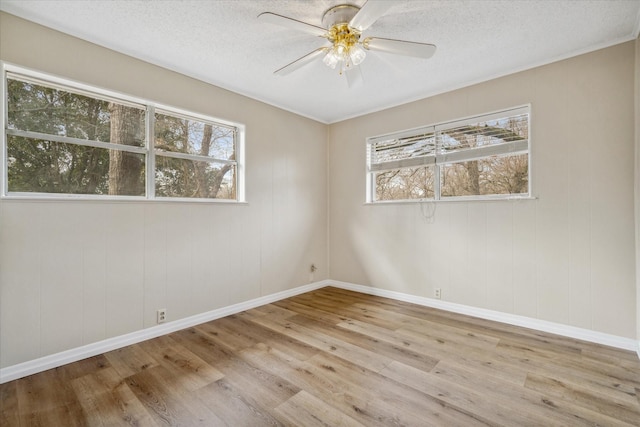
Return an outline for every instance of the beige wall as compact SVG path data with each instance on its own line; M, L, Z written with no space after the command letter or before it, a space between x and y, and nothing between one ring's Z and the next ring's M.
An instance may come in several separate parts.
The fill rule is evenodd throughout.
M329 278L431 298L434 287L442 287L444 300L567 324L627 337L640 333L640 314L636 315L636 294L640 305L640 278L635 277L634 229L634 61L640 62L640 42L624 44L369 115L327 126L4 14L0 13L0 60L246 125L247 205L149 202L0 201L0 368L155 325L155 309L166 306L170 321L308 283L310 263L320 266L312 280ZM365 206L365 137L529 103L532 105L532 159L534 200L438 204L431 216L431 207L413 204ZM640 157L640 129L635 144ZM640 87L635 96L640 103ZM640 225L640 209L635 220Z
M638 353L640 356L640 36L635 40L635 133L635 214L636 236L636 308L637 324L636 329L638 344Z
M310 281L309 268L313 261L319 268L312 280L327 279L327 182L326 178L327 126L65 35L3 13L0 17L0 59L11 63L246 125L246 205L153 202L59 201L0 201L0 366L3 367L155 325L157 308L167 308L170 321L306 284Z
M634 41L343 122L330 125L330 278L430 298L438 286L445 301L541 319L631 338L636 336L634 205ZM429 214L434 205L413 204L365 205L365 137L386 133L530 103L531 107L532 186L536 200L438 203L432 218Z

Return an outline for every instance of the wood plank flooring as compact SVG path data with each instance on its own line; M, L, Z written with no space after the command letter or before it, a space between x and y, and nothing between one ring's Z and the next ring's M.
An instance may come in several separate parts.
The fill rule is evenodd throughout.
M391 300L333 288L324 288L1 385L0 390L0 426L280 426L636 426L640 426L640 361L635 353Z

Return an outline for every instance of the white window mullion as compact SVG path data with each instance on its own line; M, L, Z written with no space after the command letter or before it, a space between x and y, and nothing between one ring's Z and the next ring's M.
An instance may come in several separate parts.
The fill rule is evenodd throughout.
M145 120L147 148L146 161L147 168L146 175L146 197L149 199L155 199L155 148L154 150L155 142L155 107L151 105L147 107Z
M440 200L441 198L441 170L440 165L436 164L434 170L434 199L436 200Z
M27 131L11 129L7 129L5 134L9 135L33 139L63 143L79 145L106 149L111 150L117 150L130 152L140 154L146 154L148 148L130 145L110 143L83 139L43 133L31 131Z
M436 163L436 156L430 155L428 156L424 156L405 159L393 161L384 162L371 165L370 170L375 172L379 172L410 167L428 166Z
M186 160L190 160L202 162L214 163L230 165L236 165L237 162L233 160L228 160L220 159L212 157L190 154L185 153L168 151L154 150L155 156L167 157Z
M434 200L441 200L441 169L439 164L436 158L436 163L434 169ZM440 131L436 131L436 153L439 152L441 141L441 135Z

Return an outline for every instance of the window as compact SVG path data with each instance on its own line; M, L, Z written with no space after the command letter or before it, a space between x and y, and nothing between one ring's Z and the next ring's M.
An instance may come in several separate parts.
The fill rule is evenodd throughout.
M523 107L477 117L435 125L367 139L367 202L475 199L488 199L529 196L529 107Z
M155 144L155 188L157 197L236 199L237 195L236 182L237 169L236 154L236 128L186 117L182 117L170 112L156 111L154 120Z
M214 199L232 201L241 200L239 169L241 130L239 126L152 104L73 84L8 66L5 80L6 102L3 174L3 196L32 197L59 197L161 199Z

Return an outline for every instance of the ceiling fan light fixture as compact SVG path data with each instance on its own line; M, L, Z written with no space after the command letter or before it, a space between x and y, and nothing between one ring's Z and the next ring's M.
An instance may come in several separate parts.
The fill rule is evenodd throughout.
M349 54L350 59L352 64L357 66L358 65L362 63L366 57L366 55L365 51L359 44L355 44L355 45L351 47Z
M328 34L328 38L332 45L329 50L323 61L328 66L334 70L340 64L340 75L343 70L352 66L359 65L365 59L366 55L363 48L359 44L360 32L349 27L347 23L342 22L333 25L329 30Z
M338 57L335 55L333 49L330 49L323 59L324 64L333 69L335 69L339 61Z
M350 88L362 80L362 74L359 65L367 58L367 51L382 52L427 59L435 54L436 46L431 44L374 37L367 37L361 40L361 35L365 31L390 8L395 4L397 0L367 0L362 7L349 4L339 4L328 9L322 17L322 27L306 23L295 19L269 12L262 13L257 17L263 21L302 31L326 39L329 44L319 48L275 71L276 75L286 75L296 70L318 58L322 58L323 63L340 74L346 73Z
M348 45L344 42L336 42L336 43L333 49L335 56L340 60L344 61L350 49L349 49Z

